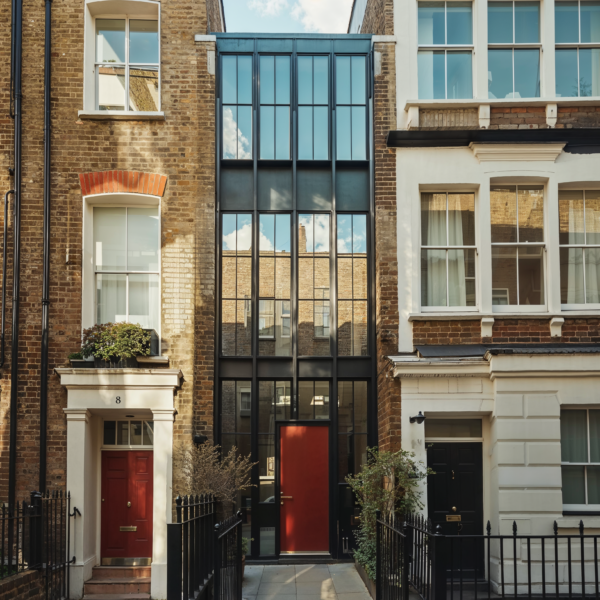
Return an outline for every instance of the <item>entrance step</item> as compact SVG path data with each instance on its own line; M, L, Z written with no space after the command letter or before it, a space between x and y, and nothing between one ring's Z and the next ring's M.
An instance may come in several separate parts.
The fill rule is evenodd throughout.
M141 593L139 594L86 594L83 596L83 600L150 600L150 593Z
M94 567L92 573L92 578L84 583L84 599L89 600L150 600L151 566L142 567Z
M114 579L125 578L127 579L151 577L151 566L120 567L106 566L93 567L93 572L92 579L96 580L101 579Z

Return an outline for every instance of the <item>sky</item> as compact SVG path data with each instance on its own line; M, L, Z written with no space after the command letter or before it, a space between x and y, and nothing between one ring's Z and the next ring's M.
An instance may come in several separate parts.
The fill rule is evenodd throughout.
M268 33L346 33L352 6L352 0L223 0L227 32Z

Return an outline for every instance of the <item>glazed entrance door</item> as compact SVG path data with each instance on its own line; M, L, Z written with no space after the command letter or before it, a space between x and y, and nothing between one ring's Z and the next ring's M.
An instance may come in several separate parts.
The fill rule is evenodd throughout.
M101 547L102 559L103 564L132 564L149 563L152 553L153 466L153 451L108 451L102 453Z
M329 429L325 426L280 426L280 549L282 553L329 552Z

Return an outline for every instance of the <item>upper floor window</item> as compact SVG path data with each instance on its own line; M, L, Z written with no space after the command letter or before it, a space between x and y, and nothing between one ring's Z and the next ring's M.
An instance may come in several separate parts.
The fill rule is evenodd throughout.
M418 86L420 99L461 99L472 98L473 93L472 78L473 31L472 24L472 3L456 1L444 2L436 1L432 2L418 2Z
M297 60L298 86L298 160L329 160L329 119L328 115L329 95L329 58L325 56L299 56Z
M561 97L578 97L600 96L600 2L596 1L588 2L584 1L570 0L568 1L557 1L555 5L555 30L556 52L555 60L556 70L556 96Z
M561 281L561 304L566 305L573 305L572 308L585 307L580 305L600 305L600 190L559 191L559 216L560 228L559 232Z
M131 111L160 111L159 34L158 20L126 18L95 18L95 36L96 106L98 110Z
M545 305L544 280L544 210L543 205L544 195L542 186L526 185L508 186L492 186L490 196L492 256L492 303L495 307L523 305Z
M222 60L222 102L223 106L222 119L222 135L223 159L252 159L252 57L245 55L223 55Z
M594 409L561 410L561 442L562 486L563 504L566 509L577 510L585 510L600 505L600 410Z
M260 56L260 159L277 159L290 160L290 56Z
M422 307L464 307L476 305L475 264L475 208L474 193L422 193L421 198L421 303Z
M366 160L366 140L367 132L366 99L366 60L364 56L337 56L336 61L336 154L338 160Z
M488 98L498 99L509 98L531 98L540 96L540 2L520 1L500 1L488 3Z
M159 219L157 207L93 207L94 266L95 270L96 308L96 323L119 322L123 321L139 324L143 327L159 330Z

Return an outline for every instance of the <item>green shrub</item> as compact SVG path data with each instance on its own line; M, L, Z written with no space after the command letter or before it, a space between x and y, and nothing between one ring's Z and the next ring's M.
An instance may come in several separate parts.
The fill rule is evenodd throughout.
M79 352L69 353L68 358L70 360L80 360L84 358L81 352Z
M247 555L248 551L248 538L242 537L242 555L245 556Z
M150 344L151 334L143 330L141 325L122 322L118 323L109 323L97 325L83 331L83 341L81 353L84 358L91 356L110 362L118 362L123 359L139 356L148 356L150 352Z

